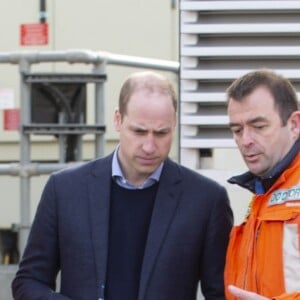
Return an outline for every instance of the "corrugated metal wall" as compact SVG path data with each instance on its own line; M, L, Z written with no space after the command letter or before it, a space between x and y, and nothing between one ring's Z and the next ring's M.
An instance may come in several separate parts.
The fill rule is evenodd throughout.
M300 1L192 1L180 0L180 58L181 68L180 72L181 110L181 118L180 153L182 163L196 169L200 167L199 161L203 153L218 148L230 148L235 146L227 126L227 120L225 102L225 90L234 79L253 69L264 67L271 68L290 79L299 91L300 88Z

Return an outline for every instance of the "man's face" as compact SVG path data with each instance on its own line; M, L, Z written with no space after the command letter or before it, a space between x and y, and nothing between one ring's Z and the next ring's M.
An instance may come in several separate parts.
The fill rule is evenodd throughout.
M287 124L283 126L278 112L274 106L274 98L266 87L261 86L254 90L251 94L247 96L240 102L233 99L229 99L228 107L228 111L230 126L235 140L246 164L252 173L261 176L265 174L275 166L286 154L292 146L295 141L295 135L293 131L293 124L290 118Z
M114 117L115 129L119 132L120 136L119 158L124 175L131 184L138 185L142 184L145 180L167 157L171 147L173 135L175 130L176 122L176 113L172 103L171 97L166 95L155 93L148 93L142 90L138 90L132 95L127 105L127 111L125 115L121 116L117 110Z

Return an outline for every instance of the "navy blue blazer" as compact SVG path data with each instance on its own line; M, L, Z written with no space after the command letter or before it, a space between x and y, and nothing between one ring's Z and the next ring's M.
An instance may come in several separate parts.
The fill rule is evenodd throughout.
M101 298L101 285L105 283L108 246L108 234L112 155L73 168L67 169L51 175L44 189L32 226L27 245L17 273L12 285L14 300L61 300L65 299L82 300L95 300ZM233 219L228 197L224 187L213 181L168 159L163 168L155 202L142 266L138 300L195 300L199 281L204 295L206 299L225 299L224 294L223 273L226 249ZM57 275L60 270L59 286L56 290Z

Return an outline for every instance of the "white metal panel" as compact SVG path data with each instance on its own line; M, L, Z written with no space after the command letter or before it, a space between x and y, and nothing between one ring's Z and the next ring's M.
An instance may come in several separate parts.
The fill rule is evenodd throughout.
M205 138L199 139L194 139L188 138L190 139L184 138L183 140L182 138L181 144L182 148L193 148L191 149L200 148L211 148L212 142L215 148L230 148L235 147L235 144L233 140L231 139L219 139L212 141L212 139L203 139Z
M228 117L224 115L225 116L215 115L208 115L210 116L202 115L195 115L187 116L189 115L185 115L181 117L181 124L188 125L194 125L211 126L215 126L217 125L222 126L226 126L227 128L228 121Z
M189 69L180 71L182 72L181 73L182 78L187 79L210 80L233 80L238 77L243 75L253 70L251 68L247 69L241 69L243 70L237 69L229 70L213 69L215 70L205 69L196 69L196 68L192 70ZM279 69L273 68L274 71L282 75L291 79L292 80L299 80L300 78L300 69Z
M180 101L186 105L181 105L181 126L180 145L182 153L188 153L184 150L188 149L189 156L194 151L194 159L188 161L198 161L201 148L230 148L236 146L227 125L228 121L226 114L226 89L234 79L252 70L263 67L270 68L282 75L289 78L295 86L299 95L300 87L300 1L275 1L271 0L263 1L228 1L224 0L216 1L188 1L180 0Z
M292 35L300 35L300 23L295 23L291 24L281 23L273 23L267 24L263 23L257 24L248 23L234 24L183 24L181 27L181 33L190 33L206 35L210 34L227 35L233 35L231 34L240 35L253 35L257 36L269 34L272 35L279 35L283 34Z
M189 93L182 93L181 96L181 101L184 102L189 102L194 103L192 102L209 103L224 103L226 99L226 95L224 91L224 93L216 93L218 92L212 93L192 92Z
M297 9L300 9L300 5L299 1L264 1L258 0L260 1L181 1L180 5L180 9L184 11L185 10L207 11L216 12L222 11L224 12L229 11L231 14L232 10L241 11L245 11L252 12L250 11L264 12L285 11L289 11Z
M184 46L181 51L181 55L186 56L191 56L199 58L212 57L215 59L222 58L229 58L234 56L237 58L244 58L257 57L264 58L262 57L273 58L300 58L300 46L254 46L244 47L246 46L238 47L225 46L223 47L212 47Z

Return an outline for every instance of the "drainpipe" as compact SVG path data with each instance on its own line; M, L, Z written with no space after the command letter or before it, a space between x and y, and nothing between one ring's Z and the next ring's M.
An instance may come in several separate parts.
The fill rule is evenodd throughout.
M46 0L40 0L40 6L39 19L40 23L46 23L47 19L46 4Z

